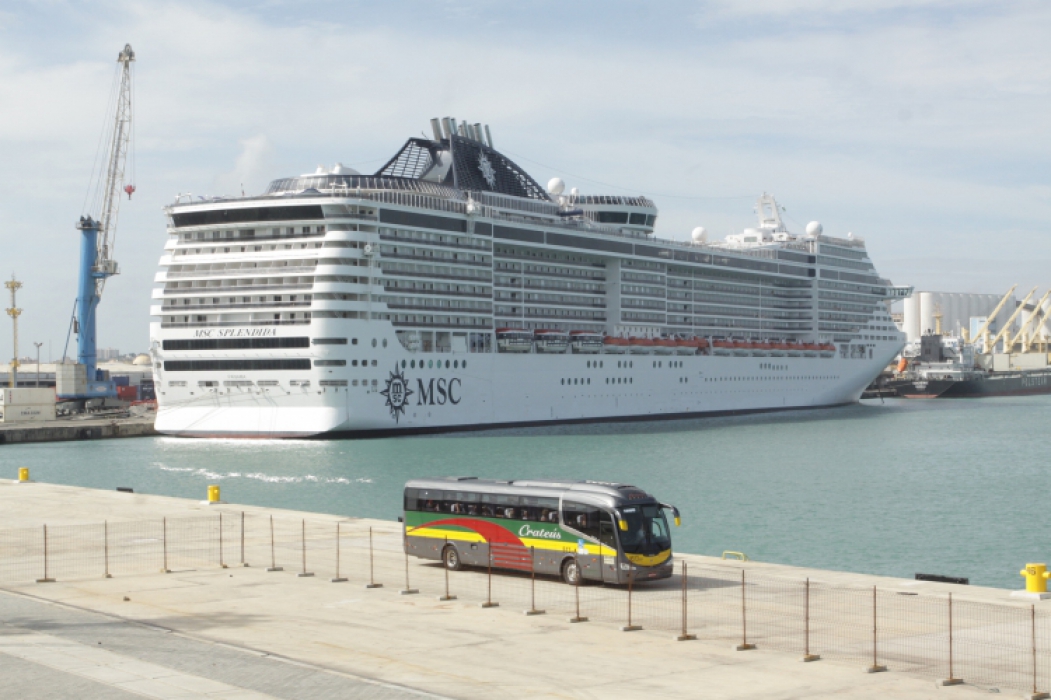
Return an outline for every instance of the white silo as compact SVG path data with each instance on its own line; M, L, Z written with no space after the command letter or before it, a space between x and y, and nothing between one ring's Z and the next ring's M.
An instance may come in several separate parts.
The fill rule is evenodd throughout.
M908 342L912 342L918 340L921 334L920 321L920 306L919 293L914 292L911 296L905 299L903 305L903 325L902 330L906 333Z

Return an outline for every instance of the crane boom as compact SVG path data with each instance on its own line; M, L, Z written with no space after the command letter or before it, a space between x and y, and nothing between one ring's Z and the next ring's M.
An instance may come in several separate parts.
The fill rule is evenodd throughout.
M969 342L977 342L977 340L988 332L989 327L993 322L998 314L1016 289L1018 285L1014 284L1008 291L994 309L987 317L985 322L975 334L973 338L969 339ZM965 336L964 341L968 340ZM985 346L988 347L988 342Z
M1020 340L1023 342L1023 352L1025 352L1029 343L1024 340L1025 335L1040 315L1045 302L1051 294L1051 290L1048 290L1036 304L1034 310L1027 321L1021 327L1016 335L1007 342L1007 348L1010 352Z
M130 196L136 190L133 184L124 185L125 169L131 138L132 101L131 86L131 66L136 54L127 43L117 58L120 79L113 125L107 143L105 170L101 175L100 202L100 217L97 221L89 215L81 217L76 227L81 233L80 265L75 316L78 333L77 363L86 367L86 394L65 395L72 398L86 398L116 395L112 382L99 383L97 375L96 311L107 279L119 272L118 265L112 257L122 190Z
M1025 305L1035 293L1037 289L1035 286L1026 296L1004 324L1003 328L989 341L985 343L985 353L992 353L993 349L997 342L1008 333L1012 324ZM1005 348L1005 351L1009 351L1009 348Z

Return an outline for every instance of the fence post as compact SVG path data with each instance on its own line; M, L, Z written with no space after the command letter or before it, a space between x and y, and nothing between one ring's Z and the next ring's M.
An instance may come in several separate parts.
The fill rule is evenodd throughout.
M166 517L162 519L162 537L163 559L163 568L161 569L161 573L171 573L168 564L167 530L166 523Z
M747 638L746 592L746 585L745 570L741 569L741 601L742 623L742 643L735 647L736 651L752 650L756 649L756 645L748 643Z
M56 579L49 577L49 546L47 526L44 523L43 528L43 577L35 581L38 583L43 583L54 582Z
M418 594L419 590L410 587L409 578L409 560L407 535L403 535L404 564L405 570L405 588L399 592L402 595Z
M373 544L373 534L372 527L369 527L369 564L370 572L369 583L364 586L368 589L372 589L382 587L383 583L376 583L374 579L374 567Z
M887 666L878 664L877 653L877 593L876 586L873 586L872 597L873 629L873 664L866 670L870 673L882 672L887 671Z
M805 604L804 608L805 620L805 647L804 654L802 661L807 662L811 662L821 659L820 655L812 654L810 650L810 588L809 577L807 577L805 583Z
M949 673L947 678L940 681L941 686L959 685L964 681L955 677L954 672L954 657L953 618L952 593L948 593L948 669Z
M1035 619L1035 605L1031 605L1031 638L1032 660L1032 694L1028 696L1028 700L1045 700L1051 696L1046 692L1038 691L1037 670L1036 624Z
M437 599L440 601L447 601L454 600L458 597L450 595L449 586L449 568L445 561L446 552L448 545L448 537L446 536L442 551L442 565L444 572L445 593Z
M346 582L347 578L340 576L340 553L341 545L340 522L337 521L336 526L336 570L335 577L331 579L331 582Z
M242 510L240 517L240 567L248 567L248 565L245 561L245 514Z
M219 519L219 562L221 568L228 568L224 560L223 537L223 522L221 511L218 515Z
M575 604L575 616L569 619L570 623L588 622L588 618L580 615L580 603L579 592L583 577L583 573L580 567L578 553L575 552L573 561L576 571L576 577L574 586Z
M682 560L681 572L682 583L681 600L682 626L681 633L676 639L676 641L685 641L696 640L696 635L688 633L688 598L687 591L688 573L687 563Z
M108 536L108 521L104 521L104 569L105 567L104 578L110 578L112 577L109 570L109 559Z
M531 576L531 606L529 610L524 611L524 614L530 616L534 615L545 614L546 611L537 609L535 603L535 579L536 575L535 558L535 547L531 546L530 549Z
M492 542L487 541L488 562L487 563L487 600L480 606L484 608L498 607L500 603L494 603L491 596L492 588L492 582L493 544Z
M271 545L271 566L266 569L267 572L278 572L283 571L283 567L276 566L275 538L274 535L273 515L269 516L269 522Z
M628 592L628 596L627 600L628 604L628 616L627 625L620 628L623 632L637 631L643 628L639 625L632 624L632 605L633 583L635 575L635 570L633 566L629 571Z
M305 519L301 519L301 548L302 568L301 572L297 574L297 577L314 577L313 573L307 571L306 560L305 528Z

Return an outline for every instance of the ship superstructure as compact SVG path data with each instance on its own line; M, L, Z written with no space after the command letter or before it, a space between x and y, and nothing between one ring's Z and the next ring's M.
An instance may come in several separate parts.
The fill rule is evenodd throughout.
M662 240L653 235L658 209L647 197L583 195L554 179L544 188L494 146L487 126L432 119L433 139L411 138L376 174L364 175L343 166L273 182L261 197L179 199L168 207L168 238L154 290L150 339L158 384L158 431L189 436L283 437L437 431L558 422L644 419L824 406L851 403L905 344L885 304L910 292L878 276L860 237L828 237L814 221L803 235L788 231L773 196L760 197L758 226L714 243L698 228L690 241Z

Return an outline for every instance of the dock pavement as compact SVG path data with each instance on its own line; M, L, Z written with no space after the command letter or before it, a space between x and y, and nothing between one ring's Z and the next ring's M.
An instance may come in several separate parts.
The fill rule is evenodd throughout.
M229 566L171 566L170 571L0 585L0 698L90 697L95 698L486 698L860 698L973 698L999 690L966 684L943 688L935 678L903 672L865 673L862 664L836 658L802 664L799 654L761 648L744 652L721 640L676 641L672 633L647 627L628 635L606 619L571 625L563 614L525 616L521 605L483 608L473 596L441 601L441 568L412 562L421 593L401 595L400 565L383 569L384 588L367 589L360 577L334 584L328 576L297 576L298 562L274 573L264 561L238 567L236 545L228 545ZM4 480L0 482L0 532L99 524L104 519L113 526L150 520L224 516L235 523L240 517L310 522L318 528L339 525L352 535L370 531L386 542L398 542L401 526L395 522L229 504L217 506L194 500ZM720 559L677 553L677 557L699 567L813 578L827 584L905 592L952 590L960 601L1011 603L1006 591ZM545 580L546 591L566 591L564 584ZM484 582L484 572L473 572L470 581ZM383 554L400 563L396 550Z

